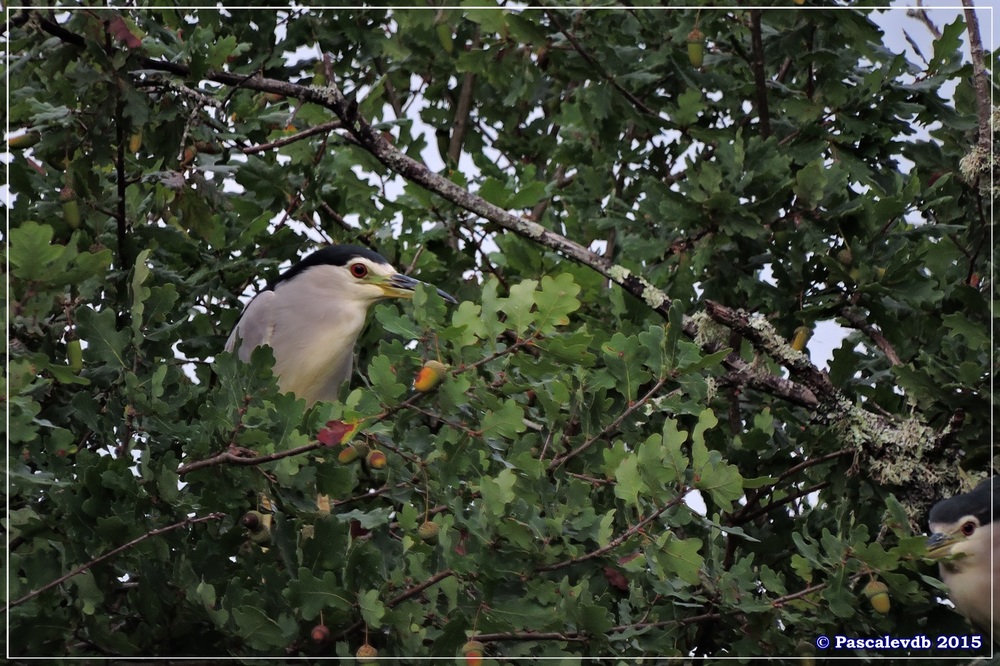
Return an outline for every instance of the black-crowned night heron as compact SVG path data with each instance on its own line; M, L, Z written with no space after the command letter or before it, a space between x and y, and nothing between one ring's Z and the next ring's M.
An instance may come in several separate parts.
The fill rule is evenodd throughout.
M1000 578L994 586L993 580L1000 568L1000 559L993 561L994 542L1000 535L1000 530L993 530L994 516L1000 517L1000 476L995 476L978 484L972 491L940 501L932 507L929 516L929 527L932 533L927 544L930 555L935 558L950 557L940 563L940 575L949 590L949 597L957 610L983 631L993 630L994 639L1000 639L1000 603L997 596L1000 591Z
M342 245L323 248L309 255L286 271L251 300L226 343L225 350L232 351L240 340L239 357L247 362L253 349L266 344L272 348L275 361L274 369L280 389L305 399L308 405L321 401L336 401L341 386L351 375L355 343L363 328L369 306L384 298L412 298L416 286L421 282L398 272L378 253L358 246ZM458 302L451 296L438 288L438 293L450 303Z

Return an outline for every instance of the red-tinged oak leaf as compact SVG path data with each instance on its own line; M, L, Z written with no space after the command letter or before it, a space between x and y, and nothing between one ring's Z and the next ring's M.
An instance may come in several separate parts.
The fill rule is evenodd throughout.
M610 585L622 591L628 591L628 582L626 578L622 573L610 566L605 566L603 570L605 577Z
M326 446L335 446L341 444L349 439L358 429L358 423L352 423L336 420L332 420L327 422L326 426L317 433L317 440Z
M116 16L108 23L107 28L108 32L117 40L123 43L130 49L136 49L142 46L141 38L135 34L131 28L122 16Z
M371 531L365 528L364 528L358 520L350 520L350 536L353 538L359 538L368 535Z
M629 562L640 556L640 551L635 551L629 554L625 555L618 558L617 562L621 565L627 564Z
M467 554L465 543L469 535L469 533L465 530L460 530L460 537L454 548L455 553L463 556Z

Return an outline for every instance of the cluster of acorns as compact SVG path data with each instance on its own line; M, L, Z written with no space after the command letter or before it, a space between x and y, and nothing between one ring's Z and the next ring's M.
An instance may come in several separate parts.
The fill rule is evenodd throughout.
M386 455L380 450L370 448L365 442L354 442L346 445L338 454L338 462L346 465L363 458L370 467L376 470L382 470L387 464ZM448 371L448 367L439 361L431 360L425 362L413 381L413 388L420 393L429 393L442 383Z
M345 446L338 454L338 461L342 464L349 464L363 457L365 458L367 464L373 469L380 470L386 466L387 460L385 453L377 449L371 449L365 442L354 442Z
M465 659L467 666L481 666L485 649L483 643L472 638L461 647L461 654ZM378 649L366 641L354 652L359 664L370 664L377 663L379 655ZM330 629L322 623L311 629L311 639L315 645L322 646L329 642L331 635Z
M363 458L370 467L377 470L383 469L387 463L385 452L372 448L362 440L348 444L341 449L338 455L338 463L348 464ZM416 376L413 383L414 389L421 393L428 393L441 384L449 369L441 362L432 360L426 362ZM269 522L261 512L254 510L246 513L241 522L250 534L250 540L259 545L269 543L271 536ZM462 646L461 652L469 666L481 666L484 651L484 645L476 640L470 640ZM418 526L417 535L421 541L428 543L436 543L440 532L440 526L430 520L426 520ZM377 663L379 654L377 649L367 641L354 652L358 662L362 664ZM310 635L312 642L318 646L326 644L331 638L330 628L321 623L312 628Z

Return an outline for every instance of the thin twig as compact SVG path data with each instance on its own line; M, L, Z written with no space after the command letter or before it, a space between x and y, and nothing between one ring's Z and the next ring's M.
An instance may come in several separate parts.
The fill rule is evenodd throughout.
M827 583L821 583L808 587L797 592L782 596L772 600L771 605L775 608L781 608L784 604L821 590L827 587Z
M421 593L428 588L437 583L455 574L453 569L449 568L435 574L421 583L411 587L389 601L386 605L391 608L408 599Z
M476 634L475 639L484 642L552 640L571 642L572 641L587 641L592 639L591 635L585 632L549 632L517 631L515 632L504 632ZM670 626L684 626L701 622L720 619L722 615L716 611L682 618L618 625L608 629L608 634L640 630L664 628Z
M829 481L814 484L814 485L768 504L754 512L742 517L739 521L734 521L735 525L744 524L750 522L761 516L766 514L779 507L818 491L831 485Z
M4 610L17 606L66 581L71 578L129 549L150 538L187 526L223 518L227 514L216 512L200 518L188 518L179 522L148 532L98 557L12 602Z
M280 138L268 143L251 146L241 149L244 154L253 154L281 147L304 139L317 134L323 134L335 129L341 128L342 124L341 120L334 120L311 127L292 135Z
M274 461L326 447L318 441L306 445L270 454L258 456L241 456L230 451L226 451L209 458L182 465L175 471L179 477L202 468L225 464L230 464L244 466L251 466Z
M386 603L385 606L391 608L408 599L421 593L428 588L437 583L455 574L453 569L449 568L441 571L435 574L426 580L403 591L402 593ZM357 631L367 625L363 619L356 622L342 631L340 636L345 637Z
M536 567L537 572L554 571L582 562L599 557L614 549L642 530L646 526L669 509L683 501L686 493L684 488L676 497L635 525L625 531L606 545L583 555L552 564Z
M637 109L643 113L658 119L660 115L651 109L628 90L621 86L594 57L585 50L575 37L572 32L564 28L552 12L545 10L546 14L559 31L564 35L579 55L596 71Z
M847 448L820 456L808 459L788 469L777 478L776 484L785 479L796 474L806 468L844 456L857 453L855 449Z
M874 342L876 346L880 349L893 366L898 366L903 364L899 357L894 348L876 327L866 321L862 315L851 307L845 307L840 310L839 314L855 328L861 331Z
M917 0L915 9L907 9L907 16L910 17L915 18L923 23L933 35L935 39L940 39L942 35L941 31L931 19L922 6L922 0Z
M560 457L554 458L548 467L548 471L553 471L584 451L601 439L617 429L626 418L651 399L666 383L667 376L659 379L649 391L637 401L631 404L621 415L605 428L572 451Z

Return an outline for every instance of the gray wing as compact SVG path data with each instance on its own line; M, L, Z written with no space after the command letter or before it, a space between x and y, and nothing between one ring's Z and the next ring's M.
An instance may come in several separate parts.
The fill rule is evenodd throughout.
M232 352L238 339L242 341L239 351L239 359L247 362L253 349L264 344L270 345L276 319L274 311L276 306L274 291L268 290L258 293L246 307L225 345L225 350Z

